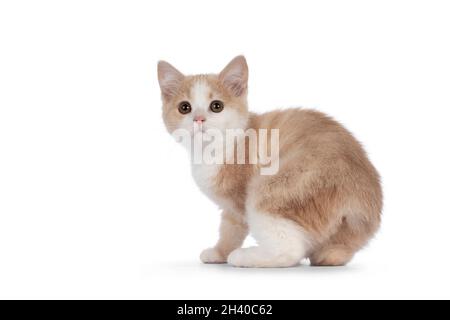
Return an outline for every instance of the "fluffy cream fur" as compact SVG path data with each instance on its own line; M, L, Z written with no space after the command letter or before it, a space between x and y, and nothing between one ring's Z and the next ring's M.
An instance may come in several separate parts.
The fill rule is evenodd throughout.
M158 64L158 74L163 103L163 118L169 132L183 128L195 134L194 117L201 115L206 119L202 126L223 131L227 129L279 129L280 138L279 149L280 159L278 172L274 175L264 176L259 173L259 164L193 165L194 179L202 190L223 209L219 242L213 247L202 252L201 260L206 263L228 263L241 267L287 267L295 265L303 258L309 258L312 265L345 265L373 236L379 227L382 207L382 194L378 173L370 162L361 146L351 134L337 122L320 112L298 109L271 112L258 115L247 111L247 93L248 68L244 56L238 56L229 63L220 74L185 76L165 61ZM258 247L240 249L249 230L258 242ZM213 99L223 101L225 107L221 113L212 113L208 106ZM193 109L186 114L179 113L178 106L181 101L188 101Z

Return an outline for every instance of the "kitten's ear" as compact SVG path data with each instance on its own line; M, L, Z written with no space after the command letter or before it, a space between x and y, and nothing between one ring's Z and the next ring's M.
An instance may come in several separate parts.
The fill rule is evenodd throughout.
M167 100L171 98L176 95L182 82L184 78L184 75L169 63L164 61L158 61L158 78L161 91L163 98Z
M248 66L245 57L241 55L236 57L220 72L219 77L220 80L226 88L236 96L240 96L247 92L248 74Z

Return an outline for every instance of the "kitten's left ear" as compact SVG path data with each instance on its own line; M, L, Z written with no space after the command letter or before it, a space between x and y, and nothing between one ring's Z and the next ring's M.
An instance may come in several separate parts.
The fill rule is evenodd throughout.
M219 74L219 78L226 88L236 96L240 96L247 92L248 74L248 66L246 60L244 56L241 55L234 58Z

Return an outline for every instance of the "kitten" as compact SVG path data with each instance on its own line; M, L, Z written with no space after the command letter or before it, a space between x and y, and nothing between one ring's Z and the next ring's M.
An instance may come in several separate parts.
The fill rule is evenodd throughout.
M301 109L278 110L262 114L255 114L248 111L247 102L248 67L244 56L237 56L218 74L186 76L165 61L158 62L158 77L162 95L164 123L171 134L182 128L192 137L212 129L225 133L229 129L279 130L278 153L278 172L268 175L260 174L261 163L231 164L227 162L220 164L192 163L193 177L201 190L223 209L218 243L214 247L204 250L199 258L205 263L227 263L239 267L288 267L298 265L303 258L308 258L313 266L338 266L347 264L353 257L373 236L380 224L382 204L382 193L379 176L359 143L345 128L329 117L319 112ZM247 248L240 248L249 231L257 242L258 246ZM249 153L252 147L247 141L245 150ZM246 139L244 135L238 135L236 141ZM229 156L228 151L223 154L224 159Z

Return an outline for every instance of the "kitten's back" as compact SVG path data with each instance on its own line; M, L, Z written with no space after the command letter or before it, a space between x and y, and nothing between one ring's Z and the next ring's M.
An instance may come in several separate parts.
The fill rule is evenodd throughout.
M260 210L277 213L296 221L309 232L322 240L336 236L341 229L354 234L359 238L350 240L358 246L363 246L379 227L382 202L382 195L378 173L371 163L362 147L349 131L336 121L320 112L302 109L287 109L274 111L258 115L252 114L250 118L250 128L279 129L280 165L279 172L272 176L255 176L250 183L250 195L256 195L252 201Z

